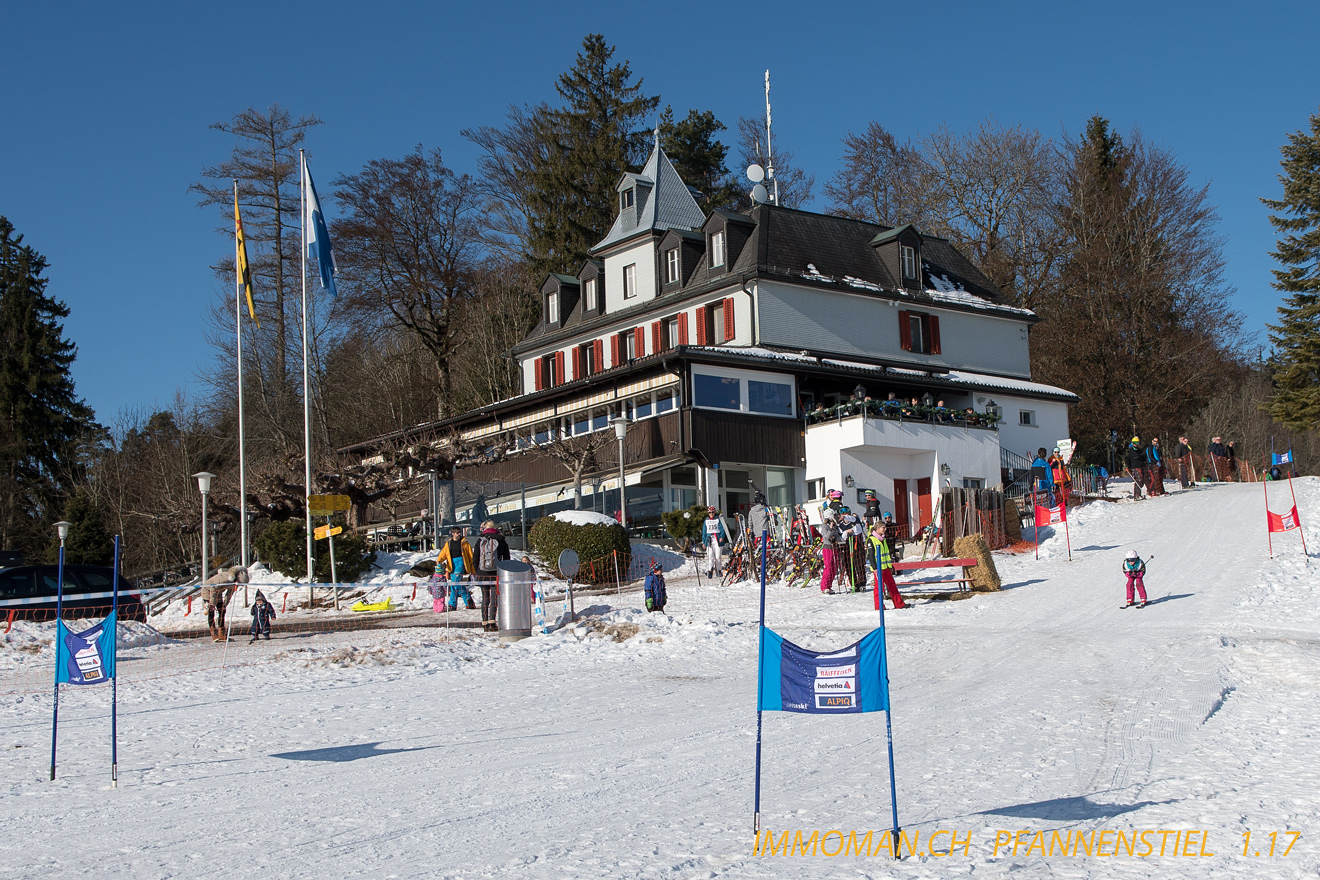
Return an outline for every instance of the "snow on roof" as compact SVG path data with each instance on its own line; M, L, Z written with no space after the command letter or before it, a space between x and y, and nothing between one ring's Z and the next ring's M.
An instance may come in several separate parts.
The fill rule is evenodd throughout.
M1075 398L1075 393L1059 387L1036 382L988 375L957 370L950 370L947 374L948 379L984 387L1024 391L1036 393L1044 393Z

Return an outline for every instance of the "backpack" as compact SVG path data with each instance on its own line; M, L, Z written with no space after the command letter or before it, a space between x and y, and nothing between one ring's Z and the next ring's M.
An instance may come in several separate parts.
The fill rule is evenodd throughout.
M498 550L498 539L494 536L482 536L479 543L480 551L480 557L479 564L480 570L489 572L496 569Z

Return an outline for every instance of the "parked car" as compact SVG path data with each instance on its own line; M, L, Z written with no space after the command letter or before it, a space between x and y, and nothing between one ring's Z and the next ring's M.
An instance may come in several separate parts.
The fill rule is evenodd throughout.
M0 568L0 619L7 619L11 610L15 619L34 620L49 620L54 618L57 605L58 565L20 565ZM103 566L65 564L64 569L64 609L88 611L88 616L103 616L109 613L112 603L114 569ZM120 620L145 621L147 615L139 595L121 574L119 578L119 602ZM34 600L19 604L8 604L5 600Z

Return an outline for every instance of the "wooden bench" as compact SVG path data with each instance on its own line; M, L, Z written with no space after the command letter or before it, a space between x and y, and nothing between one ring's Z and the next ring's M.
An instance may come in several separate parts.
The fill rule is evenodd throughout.
M961 567L966 575L966 570L978 566L976 558L952 558L922 561L900 562L895 563L893 568L897 572L927 569ZM973 582L971 578L965 577L961 579L925 581L908 581L900 583L899 587L910 586L923 586L958 585L959 592L967 591L967 584Z

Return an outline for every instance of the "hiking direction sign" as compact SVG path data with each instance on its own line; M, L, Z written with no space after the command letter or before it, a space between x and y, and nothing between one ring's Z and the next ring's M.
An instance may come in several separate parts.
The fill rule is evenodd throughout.
M332 516L335 512L351 510L351 502L348 495L310 495L308 499L309 513L313 516Z

